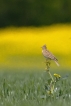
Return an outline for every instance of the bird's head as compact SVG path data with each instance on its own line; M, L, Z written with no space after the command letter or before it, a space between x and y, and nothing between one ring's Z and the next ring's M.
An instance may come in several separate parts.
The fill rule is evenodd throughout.
M40 48L44 49L47 49L46 45L44 45Z

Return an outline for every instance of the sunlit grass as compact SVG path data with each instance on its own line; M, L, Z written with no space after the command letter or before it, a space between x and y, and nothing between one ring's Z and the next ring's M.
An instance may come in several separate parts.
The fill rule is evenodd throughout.
M44 72L31 72L33 73L27 72L29 73L25 72L16 72L18 73L14 72L15 73L11 72L0 72L0 82L1 80L0 85L0 106L37 106L35 105L40 106L67 106L67 105L70 106L71 104L71 80L70 82L71 78L71 75L69 74L69 78L68 76L65 80L65 78L62 77L64 77L66 73L69 73L69 72L64 72L63 76L62 73L61 71L61 76L62 76L61 80L57 82L55 88L53 97L52 95L50 96L47 91L49 89L47 89L49 78L49 77L48 73ZM70 77L70 81L69 79Z
M41 46L45 44L46 44L48 49L57 57L61 65L61 66L65 67L64 66L70 67L71 63L70 61L71 57L70 55L71 53L71 25L51 25L53 26L45 27L38 27L40 28L32 27L28 27L16 28L12 27L3 29L0 30L0 62L2 66L2 63L5 67L6 65L9 66L17 66L17 65L22 67L24 66L28 66L26 67L31 66L31 67L36 65L34 64L39 64L39 67L40 65L41 67L40 62L44 61L41 53Z

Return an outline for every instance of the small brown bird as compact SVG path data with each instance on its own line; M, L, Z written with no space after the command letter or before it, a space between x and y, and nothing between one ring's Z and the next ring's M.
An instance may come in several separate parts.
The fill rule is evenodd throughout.
M50 60L54 60L54 61L57 65L58 67L59 65L58 60L56 58L49 50L48 52L46 45L43 45L42 48L42 53L45 58Z

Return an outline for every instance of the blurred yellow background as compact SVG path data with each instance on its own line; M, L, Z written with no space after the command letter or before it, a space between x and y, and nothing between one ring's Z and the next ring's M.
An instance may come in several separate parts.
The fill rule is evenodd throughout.
M39 68L44 67L44 62L45 60L42 55L41 50L41 46L45 44L46 44L48 49L56 56L59 61L61 69L62 68L70 68L71 66L71 25L69 24L56 24L58 25L54 25L47 27L23 27L17 28L13 27L2 29L0 29L0 68L6 68L4 67L14 68L12 67L19 68L24 68L24 67L28 68L32 67ZM58 67L55 64L55 63L52 62L52 67Z

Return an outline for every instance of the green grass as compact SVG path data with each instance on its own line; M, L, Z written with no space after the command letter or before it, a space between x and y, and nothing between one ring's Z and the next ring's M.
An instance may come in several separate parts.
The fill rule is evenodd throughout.
M49 77L48 73L43 71L39 72L27 72L29 71L25 72L21 71L17 72L11 72L3 71L5 72L0 72L0 106L53 106L51 105L56 106L68 106L66 105L70 106L71 104L71 84L70 79L71 81L71 75L70 71L68 72L63 72L62 70L62 74L60 70L60 72L58 72L62 77L60 81L58 81L55 87L54 95L53 96L49 96L46 89L48 78L49 80ZM67 74L69 74L69 77L67 78L62 78ZM51 72L52 74L54 73L52 72Z

